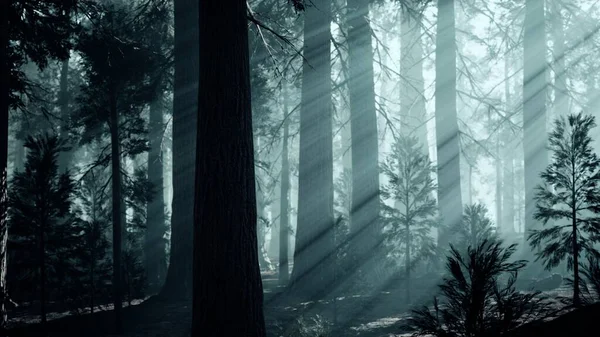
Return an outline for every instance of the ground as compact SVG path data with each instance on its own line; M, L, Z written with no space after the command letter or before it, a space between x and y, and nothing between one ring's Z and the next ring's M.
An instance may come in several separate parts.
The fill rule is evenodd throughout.
M338 298L334 306L331 301L314 304L313 312L319 312L325 320L331 322L335 319L347 327L333 332L330 336L341 337L359 336L364 337L385 337L409 335L402 327L402 322L407 316L401 313L405 310L397 299L397 294L392 291L383 293L371 298L357 296ZM188 337L191 325L191 302L164 302L153 297L124 309L125 337ZM113 316L112 311L106 310L90 315L69 315L62 317L53 315L48 327L46 337L69 337L73 336L111 337ZM296 303L283 299L274 274L264 274L265 300L265 316L270 337L289 336L289 332L284 332L281 327L293 325L300 312L311 304L303 303ZM554 333L567 324L572 327L576 324L583 330L578 334L569 333L568 336L594 336L598 334L587 335L586 331L595 331L590 329L596 329L594 319L588 319L585 323L578 322L583 318L590 316L589 311L586 315L571 314L560 317L551 329L537 327L530 327L530 333L517 335L521 337L528 336L556 336L542 331ZM17 326L8 335L14 337L26 336L28 337L41 336L36 329L38 324L32 324L31 320L21 319L12 323ZM563 289L548 294L557 299L569 296L567 292ZM600 308L594 307L595 316L599 318Z

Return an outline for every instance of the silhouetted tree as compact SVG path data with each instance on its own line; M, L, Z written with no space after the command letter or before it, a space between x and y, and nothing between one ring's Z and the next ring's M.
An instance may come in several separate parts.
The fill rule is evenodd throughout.
M488 240L496 238L496 232L492 226L493 224L488 215L488 211L485 205L477 203L472 205L467 205L464 210L462 221L456 229L458 247L465 250L469 246L474 247L485 240Z
M58 156L62 146L58 137L45 135L34 138L30 136L25 143L28 153L24 171L15 173L9 194L10 240L12 246L24 253L20 257L29 257L31 264L25 259L19 261L22 265L17 269L28 268L36 275L39 293L42 330L47 320L46 313L48 266L52 266L51 270L56 270L57 256L60 251L71 244L73 235L66 229L72 224L69 214L74 186L68 173L58 174Z
M263 309L263 292L258 260L257 219L250 82L248 39L247 2L242 0L198 1L198 37L195 43L199 45L198 129L197 136L194 211L194 279L192 321L192 336L233 336L264 337L266 333Z
M600 253L595 246L600 238L600 219L596 214L600 209L599 187L600 171L600 160L592 150L590 132L592 128L596 126L594 117L581 113L555 119L553 132L549 135L550 149L553 153L553 161L541 174L543 185L537 186L535 219L541 221L545 226L550 220L554 220L548 228L531 230L528 235L528 240L533 247L537 249L537 258L543 260L546 268L551 269L559 265L562 260L567 259L567 269L573 271L573 302L576 307L580 305L580 292L579 257L581 253L600 256ZM562 223L558 220L567 220L567 223Z

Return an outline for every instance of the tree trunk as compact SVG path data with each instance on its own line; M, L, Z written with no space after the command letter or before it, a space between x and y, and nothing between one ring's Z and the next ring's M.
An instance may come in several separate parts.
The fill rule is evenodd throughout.
M45 232L46 228L45 221L45 213L43 210L40 217L40 221L38 237L39 242L38 243L39 272L39 283L40 305L41 331L46 331L47 318L46 305L46 276L45 241ZM42 208L44 208L45 201L42 201Z
M438 245L444 249L451 241L450 229L454 227L461 221L462 213L462 198L461 193L459 132L457 120L456 101L456 43L454 0L438 0L438 17L436 39L436 55L435 110L437 149L438 195L438 201L442 223L438 238Z
M411 286L410 279L411 276L410 269L411 251L410 246L411 243L410 228L409 224L407 222L406 229L406 241L405 262L406 290L405 288L406 294L406 301L409 305L410 303L410 295L411 289L410 291ZM409 200L408 198L407 201ZM407 210L408 212L408 207Z
M331 20L331 0L314 0L306 9L304 16L304 54L300 116L300 137L297 224L294 263L290 285L293 293L305 299L324 298L332 284L333 279L332 260L334 248L333 183L332 98L330 51L331 33L329 28Z
M515 233L514 225L514 201L515 197L514 180L514 162L516 147L516 134L509 130L507 130L505 137L508 141L506 146L504 146L503 164L503 220L505 231L509 236ZM510 122L513 112L513 105L510 87L511 82L509 72L510 68L508 47L508 40L507 43L507 49L505 59L504 69L505 87L505 108L507 112L507 117Z
M573 201L571 206L572 212L571 216L572 218L572 226L573 266L573 304L576 308L581 306L580 293L579 257L579 252L577 230L577 203L575 198L576 194L576 190L575 186L576 176L575 158L571 158L573 175L572 176L572 190L571 192Z
M496 137L495 162L495 173L496 177L495 186L495 193L496 215L496 228L500 229L500 231L504 231L503 214L503 202L502 198L503 194L502 186L503 180L503 165L501 157L500 146L500 136Z
M196 157L194 224L194 235L192 336L214 337L225 336L264 337L266 333L263 309L263 288L258 262L256 223L257 219L250 82L247 17L246 1L240 0L222 1L199 1L199 33L197 42L201 46L199 55L198 122Z
M523 54L524 62L523 102L524 162L525 192L525 231L539 227L533 217L535 210L535 187L542 183L540 174L546 167L548 163L546 120L546 97L547 93L546 66L546 48L544 0L526 0L525 5L524 36L523 40L524 50Z
M67 146L71 144L68 143L69 136L68 134L70 117L69 104L68 78L69 72L69 59L67 58L61 62L60 84L58 104L60 108L61 127L60 132L61 140L65 142ZM59 171L62 172L69 169L73 150L69 149L61 152L59 156Z
M198 72L198 1L192 0L174 0L175 24L175 69L172 131L173 136L172 147L172 186L173 192L171 224L170 261L164 286L161 291L161 297L190 299L192 292L193 220L194 190L190 179L195 175L195 158L197 118Z
M369 270L373 269L375 262L379 260L376 251L382 240L382 236L378 220L379 214L379 181L377 116L375 106L374 75L373 68L372 32L369 22L369 0L347 0L348 49L349 57L349 88L352 164L352 200L350 216L351 230L350 246L356 257L357 264L353 267L362 270L364 275L370 275Z
M119 121L117 107L116 87L112 86L110 94L110 117L111 151L112 177L112 195L113 249L113 298L115 318L115 329L118 334L122 331L122 228L123 226L122 221L121 168L120 144L119 133Z
M563 18L561 12L561 5L556 1L552 1L553 7L552 19L553 37L553 51L555 83L555 101L554 108L555 116L569 114L569 97L567 83L567 76L565 62L565 38Z
M414 13L403 10L401 13L401 47L400 73L403 77L401 79L401 88L400 96L401 114L406 120L407 131L417 138L422 146L425 154L429 157L429 147L427 135L425 99L424 92L423 61L423 49L421 37L421 17L415 17ZM412 0L410 6L416 8L419 4Z
M6 281L7 259L7 252L6 248L8 235L7 212L7 175L8 145L9 105L10 87L7 79L10 78L9 69L8 54L9 38L8 33L9 29L8 24L9 1L3 1L0 8L0 44L0 75L3 80L0 81L0 118L0 332L6 328L7 318L6 304L8 300Z
M154 191L152 201L147 204L147 221L145 241L146 275L150 293L154 293L158 291L163 282L166 268L165 264L166 260L164 235L166 230L165 226L163 170L162 140L164 127L162 110L163 102L161 93L158 93L157 99L150 104L149 129L149 146L147 170L148 178L149 182L153 185Z
M288 245L289 237L289 223L288 219L289 211L290 170L289 159L288 139L289 137L289 120L288 91L284 90L283 94L284 98L284 106L283 110L284 114L282 154L281 181L279 231L279 284L283 286L287 284L289 280L289 263L288 259L289 255L289 249Z

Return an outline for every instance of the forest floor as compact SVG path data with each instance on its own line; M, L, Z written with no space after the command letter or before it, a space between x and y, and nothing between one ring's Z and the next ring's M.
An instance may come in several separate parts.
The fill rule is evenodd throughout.
M264 274L265 302L265 316L269 337L290 336L292 332L282 327L292 328L299 317L307 314L307 307L312 306L308 315L318 314L329 322L336 320L341 328L330 334L331 337L348 337L352 336L375 337L408 336L409 332L401 326L407 317L406 308L399 299L399 294L389 291L370 298L354 296L337 299L335 306L331 302L322 302L312 305L305 303L291 303L281 297L281 289L277 285L276 275ZM120 336L133 337L188 337L191 325L191 302L163 302L154 298L123 308L124 333ZM73 337L77 336L104 337L115 337L111 333L114 327L112 310L104 310L91 315L51 315L47 325L45 337ZM43 336L39 332L39 324L22 318L12 322L14 327L9 333L9 337L26 337ZM555 300L558 308L561 299L569 295L565 289L545 293ZM547 336L536 333L532 336ZM578 336L588 336L582 333Z

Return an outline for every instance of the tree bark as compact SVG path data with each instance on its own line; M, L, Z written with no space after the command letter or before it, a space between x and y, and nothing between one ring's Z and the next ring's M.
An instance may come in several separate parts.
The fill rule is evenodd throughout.
M401 15L401 49L400 53L401 57L400 63L401 85L400 100L401 114L406 120L407 134L410 133L416 136L423 148L425 153L429 158L429 147L427 135L426 114L424 90L423 63L423 49L421 37L421 18L415 16L407 11L402 10ZM418 4L417 1L412 0L410 6L416 8Z
M375 106L375 101L372 40L372 33L369 21L369 0L347 0L348 49L349 57L349 88L351 139L352 163L352 201L350 215L351 231L350 246L356 257L357 265L353 267L362 270L365 275L371 275L370 271L378 259L376 251L382 240L382 236L378 220L379 214L379 178L377 116Z
M526 0L525 5L524 36L523 42L524 48L523 56L524 60L523 104L524 160L525 194L525 231L539 227L534 219L535 205L535 187L542 183L540 174L548 165L546 119L546 100L547 90L546 67L546 46L544 0Z
M119 121L117 107L116 89L113 85L109 94L110 104L110 117L111 153L112 175L112 195L113 249L113 299L115 318L115 329L118 334L122 331L122 230L123 226L122 222L121 165L119 129Z
M10 6L10 1L3 1L0 8L0 79L0 110L0 150L0 332L6 328L7 318L6 304L8 300L6 281L7 259L7 240L8 236L7 209L7 173L8 151L8 127L10 86L7 80L10 78L8 56L9 37L8 14Z
M147 206L147 221L145 241L146 275L150 292L154 293L159 290L164 280L164 275L166 268L165 264L166 260L164 235L166 230L165 225L163 173L162 137L164 128L162 108L163 102L161 92L157 97L150 105L149 128L149 146L147 170L148 180L154 186L153 197Z
M224 1L198 1L199 33L197 43L201 46L199 55L198 122L196 157L194 216L194 235L192 336L212 337L229 336L264 337L266 333L263 309L263 288L258 262L256 224L257 218L249 62L247 15L246 0L228 0Z
M456 101L456 42L455 19L454 0L438 0L438 17L436 39L436 55L435 110L437 149L438 195L438 201L442 223L442 227L439 232L438 239L438 245L444 249L451 241L450 229L455 227L461 221L462 213L462 199L461 190L459 132L457 120Z
M331 39L330 25L331 21L331 0L314 0L306 9L304 16L304 53L300 115L300 138L297 223L294 263L290 284L292 292L304 299L319 299L325 296L333 282L332 260L334 248L333 183L333 162L331 61L330 63Z
M288 93L285 89L283 95L284 102L283 113L284 113L282 149L281 185L280 202L279 233L279 284L283 286L287 284L289 280L289 260L288 262L289 252L288 242L289 240L289 220L288 222L289 209L290 171L288 142L289 134L289 118Z
M190 180L195 175L196 122L198 110L197 106L198 84L198 1L192 0L174 0L175 26L175 65L174 94L172 128L173 132L172 151L172 184L173 192L171 224L171 233L169 265L165 282L160 295L166 298L190 298L192 293L193 220L194 190Z

